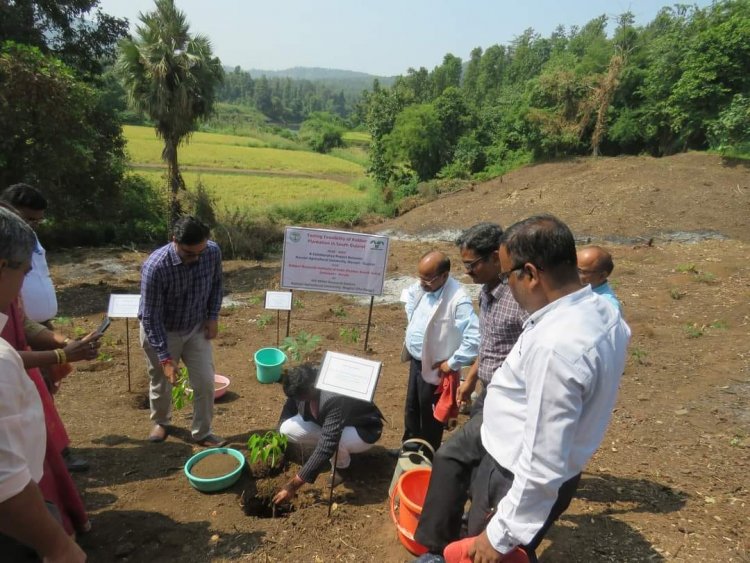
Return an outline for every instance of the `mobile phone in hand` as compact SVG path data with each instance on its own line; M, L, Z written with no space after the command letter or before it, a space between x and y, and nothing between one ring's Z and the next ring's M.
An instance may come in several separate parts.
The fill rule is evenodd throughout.
M105 316L102 321L98 328L97 328L95 332L95 336L101 336L109 327L111 323L110 317L106 316Z

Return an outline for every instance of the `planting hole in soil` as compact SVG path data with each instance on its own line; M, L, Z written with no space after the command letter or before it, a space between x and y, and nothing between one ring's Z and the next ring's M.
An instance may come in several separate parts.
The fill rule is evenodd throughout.
M261 518L271 518L285 516L294 511L294 507L292 504L274 505L272 501L273 496L265 495L256 495L243 498L243 509L246 515Z
M238 467L238 463L237 459L230 455L225 453L217 453L204 457L195 463L190 469L190 473L196 477L206 479L221 477L230 473Z

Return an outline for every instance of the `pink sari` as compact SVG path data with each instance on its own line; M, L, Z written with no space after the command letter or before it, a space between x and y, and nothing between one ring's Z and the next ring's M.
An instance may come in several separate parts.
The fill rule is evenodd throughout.
M30 368L27 373L36 386L40 396L44 412L47 437L43 476L39 484L42 494L46 500L55 504L60 511L66 531L71 534L77 531L84 531L88 524L88 518L81 498L63 459L62 450L69 445L69 438L46 385L38 368ZM23 327L23 313L20 303L17 298L5 312L9 318L0 336L13 346L16 350L23 351L28 349Z

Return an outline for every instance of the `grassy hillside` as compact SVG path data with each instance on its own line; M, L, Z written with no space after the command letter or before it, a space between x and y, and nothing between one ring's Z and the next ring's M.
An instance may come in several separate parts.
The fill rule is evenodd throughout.
M364 149L356 147L336 149L335 154L325 155L305 150L293 140L288 140L266 132L257 131L250 136L200 132L195 133L188 144L179 149L179 160L186 185L190 191L201 183L214 200L216 210L230 212L239 211L257 217L282 217L286 220L322 222L353 221L376 206L364 172L367 156ZM150 127L126 126L124 130L132 169L155 185L165 186L165 167L161 159L163 144ZM289 144L294 150L274 148L279 142Z
M261 213L280 205L288 205L306 201L353 201L364 200L366 196L365 192L349 184L328 179L276 176L250 175L223 173L214 173L184 172L183 177L188 186L196 186L199 180L216 200L218 209L237 209ZM157 170L139 170L138 173L155 183L164 183L164 172Z
M179 148L179 160L181 165L217 169L237 169L257 171L280 172L304 175L317 175L355 178L364 176L364 168L357 163L332 156L299 150L286 150L267 147L263 140L253 137L196 132L188 144ZM162 141L158 139L151 127L125 126L124 131L127 141L127 150L132 163L136 168L141 164L161 164Z

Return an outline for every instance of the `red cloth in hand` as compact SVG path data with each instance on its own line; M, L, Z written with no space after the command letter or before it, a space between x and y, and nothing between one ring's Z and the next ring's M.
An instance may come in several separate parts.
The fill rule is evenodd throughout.
M458 371L451 371L441 377L441 380L434 393L441 395L433 411L434 418L443 423L445 423L449 420L458 416L459 411L456 399L460 376Z
M469 556L469 551L475 541L476 536L450 543L444 550L443 555L445 559L446 563L472 563L472 559ZM502 563L529 563L529 559L526 553L522 548L518 547L506 554L501 559Z

